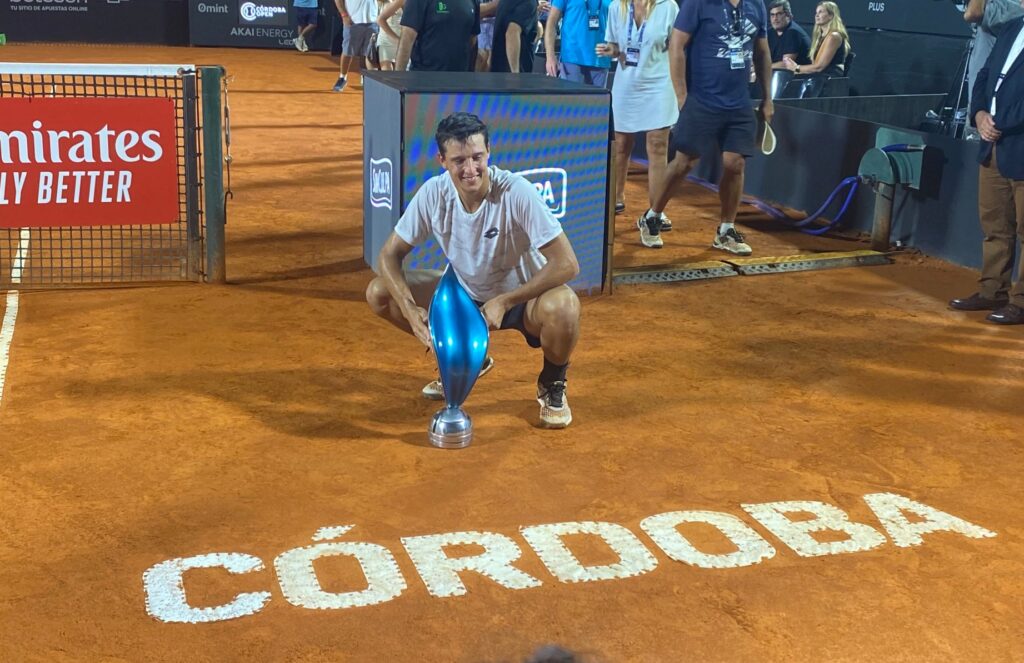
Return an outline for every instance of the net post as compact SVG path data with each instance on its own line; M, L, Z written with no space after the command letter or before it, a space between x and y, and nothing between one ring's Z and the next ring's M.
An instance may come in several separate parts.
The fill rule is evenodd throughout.
M200 67L201 79L203 160L206 237L206 281L212 283L226 283L225 234L225 206L223 172L222 119L221 84L224 72L221 67Z

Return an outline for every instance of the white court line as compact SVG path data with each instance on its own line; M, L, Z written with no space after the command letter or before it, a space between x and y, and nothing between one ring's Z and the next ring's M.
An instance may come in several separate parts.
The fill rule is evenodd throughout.
M9 354L19 307L19 295L17 290L12 290L7 293L6 300L6 309L0 329L0 403L3 397L6 373L9 361ZM11 279L12 284L20 284L24 263L27 257L30 235L29 229L21 229L19 248L12 262Z

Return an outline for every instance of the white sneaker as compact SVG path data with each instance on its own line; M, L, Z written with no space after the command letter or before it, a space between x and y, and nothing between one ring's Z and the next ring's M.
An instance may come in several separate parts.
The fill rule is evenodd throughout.
M752 249L745 241L745 237L734 228L730 228L724 232L718 234L712 244L713 248L744 256L752 254Z
M673 229L672 222L663 211L660 215L660 219L661 223L660 228L660 232L667 232Z
M429 400L445 400L443 386L440 379L437 379L424 386L421 392L423 397ZM494 362L493 358L488 355L480 371L479 377L483 376L493 368Z
M651 248L663 248L663 241L660 236L660 219L657 217L648 217L646 213L638 218L637 222L637 226L640 232L641 243L646 247Z
M295 47L298 51L303 52L307 51L308 47L305 42L304 38L301 36L297 36L293 41Z
M566 388L566 381L556 381L546 385L538 384L537 399L540 406L540 427L551 429L562 429L568 427L572 420L572 416L565 392Z

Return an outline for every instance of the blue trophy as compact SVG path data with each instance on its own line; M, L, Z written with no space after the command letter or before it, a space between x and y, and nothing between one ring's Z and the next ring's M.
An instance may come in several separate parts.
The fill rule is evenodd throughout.
M450 264L440 279L431 302L428 318L434 350L445 395L446 407L435 414L428 429L430 444L442 448L465 448L472 440L472 420L462 407L477 379L486 357L489 341L488 326L477 305L459 282Z

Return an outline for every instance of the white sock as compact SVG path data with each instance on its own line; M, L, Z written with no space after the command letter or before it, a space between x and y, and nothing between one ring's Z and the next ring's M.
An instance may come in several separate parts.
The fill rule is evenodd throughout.
M649 208L645 214L644 217L646 219L650 219L658 217L658 213L654 213L653 209Z
M718 229L718 234L720 235L734 228L734 223L722 221Z

